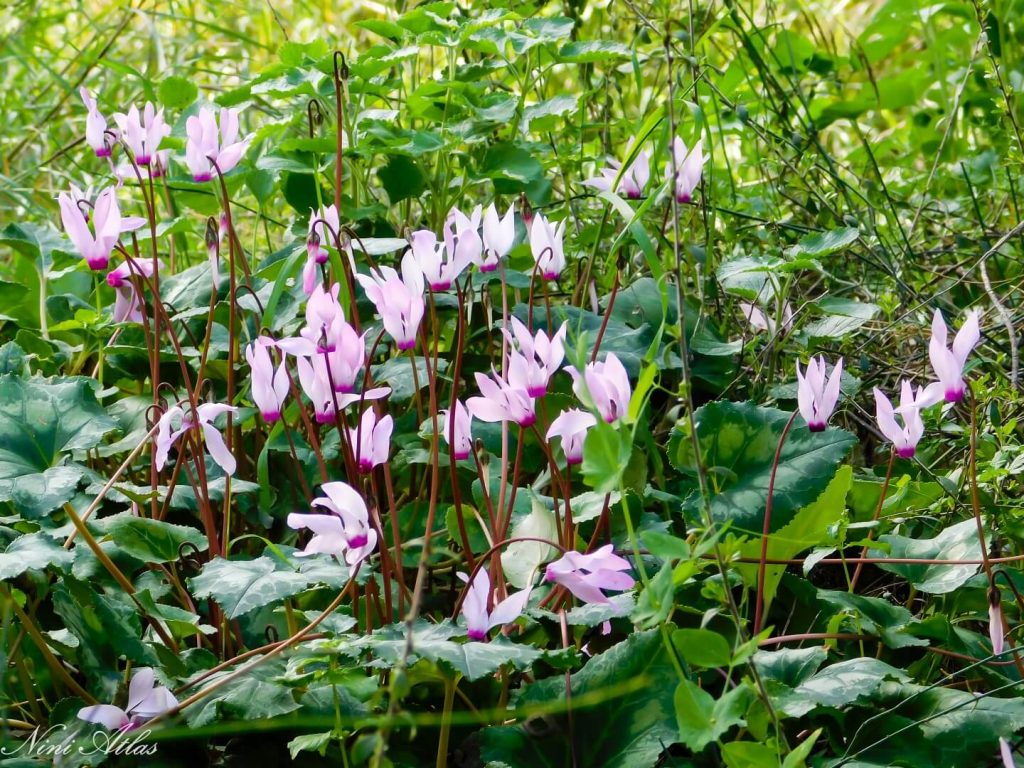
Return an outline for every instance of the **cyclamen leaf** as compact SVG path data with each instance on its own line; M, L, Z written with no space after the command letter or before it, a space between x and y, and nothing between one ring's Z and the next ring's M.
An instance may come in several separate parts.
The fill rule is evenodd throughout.
M856 749L876 745L863 752L863 759L891 766L905 756L907 735L914 734L915 765L973 766L984 762L984 756L997 754L999 738L1011 738L1024 727L1024 698L1003 698L940 687L929 688L904 682L882 682L877 695L878 706L892 711L893 716L878 719L870 733L864 734L851 745L850 756L860 754Z
M446 623L433 626L420 626L414 630L412 648L415 656L440 664L472 681L491 675L507 663L518 669L526 668L534 661L541 657L543 651L528 645L513 643L504 639L496 639L490 642L457 642L451 639L463 635L462 629ZM388 664L398 663L404 655L406 642L404 626L386 628L364 640L362 644L371 648L376 656Z
M916 620L908 609L900 605L895 605L885 600L840 591L818 590L819 599L839 609L855 614L859 631L877 634L888 645L893 648L927 645L927 640L915 637L906 631Z
M864 657L836 663L818 672L796 688L797 693L823 706L837 707L846 705L875 692L886 678L908 683L910 679L906 673L874 658Z
M707 472L715 475L715 492L710 501L712 515L718 522L731 521L735 529L758 535L762 532L769 480L777 446L790 413L749 403L716 402L701 407L695 414L703 464ZM855 442L854 434L833 427L819 433L811 433L805 425L798 423L793 426L783 446L774 486L771 531L777 531L792 520L797 510L818 498L834 477L837 466ZM688 473L692 465L691 442L677 428L670 441L669 456L677 469ZM702 502L695 490L684 504L685 510L696 516Z
M918 540L896 535L884 535L879 538L880 542L888 545L888 553L872 550L868 554L873 557L914 558L948 560L977 560L982 558L976 522L972 519L948 527L932 538ZM947 594L959 588L977 573L977 565L952 566L948 565L906 565L881 563L879 567L902 577L920 591L933 594Z
M184 712L189 726L195 728L212 723L219 719L259 720L284 715L301 708L292 689L272 681L271 677L279 673L279 665L258 667L245 676L233 680ZM205 684L210 685L219 677L213 677Z
M280 570L272 559L265 555L248 561L233 561L222 558L217 558L207 563L200 574L190 580L194 595L199 598L213 598L230 618L235 618L276 601L290 597L306 589L313 580L305 574L287 570Z
M62 569L74 562L74 553L65 549L47 534L40 532L31 534L24 535L14 540L0 556L0 580L7 581L17 577L29 570L42 570L51 566Z
M152 519L122 515L111 521L108 531L115 544L124 552L147 563L164 563L179 560L182 545L186 543L192 544L200 551L205 551L208 547L207 538L197 529L172 524Z
M0 501L11 501L22 515L32 518L48 513L71 498L83 473L82 468L63 465L71 452L94 448L118 425L102 409L94 397L91 380L83 378L43 379L0 375Z
M580 765L599 765L603 768L626 768L654 765L665 748L678 738L673 699L676 674L666 654L658 629L633 634L624 641L589 660L583 669L570 677L573 702L584 698L596 703L573 711L575 733L587 735L576 747ZM564 715L565 679L558 675L527 686L517 701L517 713L526 718L537 704L556 709L558 714L548 718L550 727L542 735L521 725L486 728L483 732L481 755L484 760L503 761L512 765L561 766L569 764L567 742L568 724Z
M803 238L794 246L787 251L787 256L793 258L810 256L818 258L829 255L846 247L856 241L860 234L858 228L848 227L843 227L837 229L809 235Z

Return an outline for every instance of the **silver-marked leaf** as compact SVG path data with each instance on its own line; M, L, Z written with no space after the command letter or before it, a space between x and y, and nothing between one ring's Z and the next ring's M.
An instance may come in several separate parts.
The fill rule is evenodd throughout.
M306 589L312 581L308 575L288 570L280 570L274 560L265 555L248 561L233 561L222 558L217 558L207 563L200 574L190 580L194 595L200 598L213 598L230 618L235 618L276 601L290 597Z
M21 536L13 541L0 556L0 580L5 581L15 578L29 570L42 570L51 566L62 568L71 564L74 559L74 554L63 547L47 534L40 532Z

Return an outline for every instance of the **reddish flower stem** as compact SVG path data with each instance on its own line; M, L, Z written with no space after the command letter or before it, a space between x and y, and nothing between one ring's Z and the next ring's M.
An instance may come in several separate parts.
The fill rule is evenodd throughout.
M794 411L788 420L783 430L778 443L770 473L764 517L759 563L753 634L757 635L761 630L763 615L767 554L773 504L773 494L777 471L784 443L799 412Z
M881 513L889 485L896 455L895 446L891 450L886 473L879 499L874 514L872 518L872 522L877 522L880 518ZM854 593L861 573L865 563L861 562L857 565L850 583L849 592ZM866 544L862 549L861 558L866 558L870 547ZM870 530L868 534L869 542L873 539L874 530Z

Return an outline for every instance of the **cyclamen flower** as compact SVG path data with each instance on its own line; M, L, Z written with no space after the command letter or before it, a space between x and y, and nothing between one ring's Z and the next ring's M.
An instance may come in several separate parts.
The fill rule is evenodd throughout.
M246 151L251 140L251 135L239 140L239 127L238 110L224 108L219 113L219 129L213 109L202 108L199 113L188 118L186 125L187 140L186 145L186 162L196 182L203 182L211 180L214 174L214 163L221 174L226 174L236 166Z
M632 392L627 372L615 353L609 353L603 362L592 362L587 364L582 375L573 367L566 368L574 380L573 389L580 401L589 407L595 408L606 422L610 424L626 416Z
M84 86L78 91L87 109L86 129L85 138L90 147L94 150L96 157L110 157L112 152L107 131L107 121L98 109L96 100L92 98L88 90Z
M482 396L468 398L467 406L471 414L482 421L493 422L512 421L522 427L528 427L536 423L535 403L524 388L517 387L493 373L491 377L477 371L475 377Z
M976 311L969 312L965 321L953 340L952 349L947 347L947 328L940 312L936 310L933 317L931 338L929 346L929 357L935 373L939 381L931 384L925 389L925 401L929 404L937 403L943 399L947 402L959 402L963 397L966 385L963 379L963 370L967 357L980 340L979 316Z
M393 430L394 421L390 415L386 415L378 420L371 406L364 410L358 427L348 429L349 439L354 448L356 462L360 472L368 473L376 466L388 461L390 450L390 442Z
M472 432L472 415L461 401L455 400L455 415L452 425L448 421L451 411L447 409L440 411L441 419L439 425L442 437L447 444L451 446L454 458L459 461L467 459L471 454L473 449Z
M336 282L327 292L322 285L317 285L310 294L305 311L306 326L300 331L301 336L314 344L319 352L333 351L336 347L345 321L344 311L338 301L341 284Z
M58 195L58 200L63 226L70 240L92 270L102 270L108 266L111 253L120 238L121 233L142 225L143 220L132 217L122 218L119 208L114 187L108 187L98 194L89 221L83 212L79 202L67 193L63 192Z
M416 336L425 311L423 295L424 278L411 251L404 255L401 263L402 273L401 278L394 269L386 266L370 271L370 275L355 275L380 316L385 329L403 352L412 349L416 346Z
M261 339L245 348L245 354L251 370L251 395L254 402L260 410L261 415L266 423L274 423L280 419L284 403L288 393L290 383L284 359L275 370L268 347L273 345L273 341Z
M511 320L512 331L503 328L503 333L514 351L510 354L509 371L509 380L515 385L521 383L531 397L540 397L546 394L549 379L558 370L564 359L564 340L568 329L565 321L550 339L543 330L538 330L535 336L531 336L529 328L514 316Z
M333 243L340 230L340 220L336 206L332 204L325 208L321 208L319 212L311 210L307 241L307 259L303 272L303 289L306 294L312 294L318 273L317 266L327 263L330 254L324 245Z
M1016 764L1013 755L1013 749L1008 741L1004 738L1000 737L998 741L1000 752L1000 756L1004 768L1016 768Z
M684 142L677 135L673 141L672 152L674 159L667 164L665 174L668 179L673 178L673 168L675 173L674 193L678 203L687 203L691 202L694 189L699 185L703 166L707 159L702 150L702 140L698 140L692 150L688 150Z
M237 408L226 404L204 403L195 409L207 449L211 457L224 471L228 476L233 475L236 469L236 460L229 450L219 430L212 423L220 414L237 412ZM164 413L158 424L155 461L157 470L162 470L167 460L170 447L187 431L196 427L192 420L192 412L179 406L174 406ZM174 423L179 424L175 430Z
M550 223L543 215L538 213L534 217L530 230L530 242L532 254L542 277L547 280L557 280L566 265L563 247L564 221L559 222L553 229Z
M993 655L998 656L1002 654L1005 648L1005 639L1006 629L1001 608L1001 598L998 589L990 588L988 593L989 615L989 635L992 645L993 651Z
M459 251L454 244L450 247L438 241L436 236L431 230L418 230L410 235L410 252L416 265L430 289L436 292L448 290L460 274L471 262L464 254L459 256ZM446 239L449 233L446 226Z
M481 567L477 572L471 584L467 574L461 572L457 573L458 578L469 585L462 603L461 614L466 619L468 639L479 642L486 640L489 631L493 628L514 622L523 612L528 602L531 590L527 588L511 595L494 606L493 610L488 611L488 603L491 591L490 579L485 569Z
M450 284L471 263L480 263L484 246L479 233L482 208L478 204L469 217L457 208L451 208L443 229L444 244L451 266L450 271L455 273L451 275Z
M318 554L326 554L343 557L349 566L354 566L373 552L377 543L377 532L370 526L367 505L353 487L344 482L337 481L325 483L321 486L327 497L313 500L312 505L327 510L330 514L310 514L292 513L288 515L287 524L292 529L311 529L314 534L303 550L295 554L302 557Z
M601 590L625 590L633 588L634 579L624 572L631 568L629 562L613 553L613 545L608 544L590 554L584 554L574 551L568 551L558 560L548 565L545 572L545 580L562 585L578 598L589 603L608 603L608 598Z
M321 424L335 422L337 409L343 409L360 400L377 400L391 393L390 387L373 388L362 393L340 392L332 387L333 369L328 370L326 356L322 354L314 354L309 359L300 356L295 359L301 387L314 406L315 420Z
M839 399L843 359L839 358L826 384L826 364L823 357L812 358L808 363L806 377L801 371L799 362L795 365L798 385L797 394L799 410L812 432L825 431L828 421Z
M481 272L490 272L495 270L500 262L511 250L515 239L515 228L514 205L510 205L504 217L500 218L493 201L485 211L483 217L483 247L480 258L476 262Z
M546 437L549 441L556 437L560 437L567 464L574 465L582 462L584 441L588 430L596 424L596 418L589 412L577 409L570 409L563 412L551 422Z
M129 687L129 694L126 710L113 705L103 704L85 707L79 710L77 717L84 721L102 725L108 729L126 732L140 727L145 721L164 713L178 706L178 701L169 689L155 684L155 676L153 668L138 668L133 675Z
M115 304L113 310L113 322L132 322L141 323L143 319L144 304L141 297L136 289L132 276L137 274L147 278L151 277L154 271L154 265L152 259L136 259L131 263L127 260L107 274L107 283L116 290Z
M220 277L219 254L229 235L226 214L221 213L219 224L215 230L211 222L208 226L205 237L208 257L214 289L220 284Z
M767 316L757 305L740 301L739 305L744 316L755 331L766 331L770 334L774 335L776 331L776 323L773 317ZM788 302L783 305L783 319L782 326L785 331L791 330L793 317L792 308Z
M641 197L650 177L650 153L646 150L642 150L626 170L621 175L616 191L625 195L631 199L637 199ZM621 167L620 163L615 160L609 160L609 167L601 170L600 175L583 181L584 184L600 191L607 191L611 189ZM636 138L631 136L626 146L632 146Z
M916 446L924 432L924 425L918 408L913 407L915 400L912 384L907 380L903 380L901 390L901 402L898 410L902 417L903 423L902 427L896 422L894 409L889 399L877 388L873 389L876 405L876 418L880 431L893 445L897 455L903 458L910 458L915 454ZM920 387L917 395L921 394Z
M365 334L359 335L352 326L343 321L336 330L336 340L331 351L319 354L326 355L326 363L330 368L330 376L336 393L349 394L354 392L367 358Z
M161 142L172 130L165 122L163 109L156 110L152 102L147 102L141 116L136 106L132 105L127 114L115 113L114 118L119 128L120 135L131 151L136 164L140 166L149 166L153 160Z

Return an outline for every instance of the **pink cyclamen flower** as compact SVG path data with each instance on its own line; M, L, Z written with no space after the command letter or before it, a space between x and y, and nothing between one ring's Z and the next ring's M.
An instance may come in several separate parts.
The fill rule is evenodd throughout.
M485 641L490 630L496 627L514 622L523 612L528 602L531 590L527 588L513 594L496 604L492 610L487 610L491 591L491 585L488 573L481 567L477 572L471 584L467 574L461 572L457 573L458 578L469 585L462 603L461 614L466 621L468 639L479 642Z
M703 166L707 159L702 150L702 140L698 140L692 150L688 150L684 142L677 135L673 141L672 152L673 158L668 162L666 168L666 178L672 179L674 170L675 176L674 193L679 203L687 203L691 202L694 189L699 185Z
M613 545L608 544L590 554L584 554L574 551L568 551L558 560L548 565L545 572L545 580L562 585L578 598L589 603L605 603L610 602L602 590L626 590L632 588L635 582L625 571L631 569L629 562L613 553Z
M563 246L563 237L565 225L564 219L553 228L549 222L542 214L536 213L530 228L530 244L533 257L542 277L547 280L557 280L566 265Z
M338 300L341 283L335 283L328 292L320 285L315 286L308 298L305 313L306 325L300 332L301 336L315 344L317 351L324 352L335 351L343 326L346 322L344 312Z
M132 217L122 218L118 204L115 187L109 187L100 192L88 220L83 210L81 201L73 198L70 194L62 192L58 196L58 200L63 226L72 243L92 270L102 270L108 266L111 253L118 241L122 232L141 226L143 222Z
M609 353L604 361L587 363L582 375L572 366L566 367L574 381L573 389L580 401L589 407L595 408L604 420L610 424L627 415L632 392L627 372L615 353Z
M903 380L901 388L901 401L898 409L894 409L889 399L877 388L873 389L876 405L876 419L880 430L885 438L891 442L898 456L902 458L910 458L914 456L916 447L924 432L924 425L918 408L914 407L915 397L911 383L907 380ZM895 416L897 410L903 419L903 427L897 423ZM918 396L922 392L919 387Z
M534 398L530 397L525 388L516 387L493 372L490 377L478 371L475 376L481 396L468 398L467 406L471 414L482 421L489 422L512 421L522 427L529 427L536 422Z
M144 305L141 297L136 289L135 283L132 279L133 275L137 275L147 278L151 277L154 271L154 265L152 259L138 259L131 262L127 260L107 274L107 282L116 292L113 318L114 322L129 322L142 323L143 319ZM159 263L161 270L163 264Z
M809 359L806 375L801 371L799 362L795 365L798 385L797 394L799 411L807 423L811 432L823 432L840 396L840 386L843 361L840 357L826 383L826 364L823 356Z
M153 153L150 167L153 178L161 178L166 176L169 166L170 150L158 150Z
M109 286L113 288L121 288L131 284L133 276L138 275L148 278L152 276L154 271L154 264L151 258L141 258L130 261L126 260L117 267L109 272L106 279ZM162 261L158 261L157 265L163 267Z
M642 195L650 176L650 153L646 150L642 150L626 170L622 172L616 191L632 199L639 199ZM621 163L615 160L609 160L609 167L602 169L599 176L584 180L584 184L600 191L609 191L620 173ZM630 137L627 146L631 147L635 141L635 137Z
M236 460L229 450L220 431L212 423L220 414L237 412L237 408L226 404L204 403L196 407L196 414L201 427L206 448L212 458L224 471L228 476L233 475L236 469ZM170 447L187 431L196 427L192 420L191 409L185 410L179 406L173 406L160 418L156 440L156 453L155 458L157 470L162 470L167 460Z
M346 322L342 322L335 331L334 349L326 353L326 362L330 367L330 374L335 392L346 394L354 392L367 358L365 335L358 334L353 327Z
M163 108L157 110L151 102L147 102L141 115L135 105L131 106L127 114L117 112L114 117L119 129L120 135L131 151L136 164L140 166L149 166L154 158L161 142L172 130L165 122Z
M369 473L376 466L388 461L390 450L390 442L393 430L394 422L390 414L378 419L372 407L368 407L364 411L357 427L348 429L349 439L354 448L356 461L359 471L363 473Z
M1001 608L1001 598L998 589L989 589L988 595L989 611L989 634L993 650L993 655L998 656L1002 654L1005 648L1005 639L1006 629Z
M454 245L449 249L443 242L439 242L435 233L429 230L417 230L410 235L410 252L429 289L436 292L446 291L469 264L469 259L458 256L458 250Z
M563 412L551 422L546 437L549 441L556 437L560 437L567 464L572 465L581 463L583 458L583 448L586 435L590 428L596 424L596 419L592 413L578 409L570 409Z
M333 368L328 368L329 355L315 353L308 358L296 355L296 366L301 387L314 406L314 412L317 423L324 424L334 422L336 418L336 411L361 400L377 400L391 393L390 387L374 388L361 393L349 392L340 392L336 389L338 385L336 379L332 388ZM290 346L285 342L280 340L276 345L284 350Z
M138 668L133 675L129 687L129 694L126 710L112 705L102 704L85 707L79 710L77 717L84 721L102 725L108 729L124 732L140 727L145 721L164 713L178 706L178 701L170 690L163 686L156 685L153 668Z
M505 257L511 250L515 240L515 228L514 205L510 205L504 217L500 218L493 201L483 214L483 247L480 257L476 262L481 272L490 272L496 270L501 259Z
M471 454L473 449L472 430L472 415L464 404L456 399L455 406L455 414L453 422L449 422L451 411L447 409L440 411L441 419L439 425L442 437L451 448L455 459L459 461L467 459Z
M940 311L936 310L933 317L931 338L929 346L929 357L938 381L931 384L925 389L925 402L933 404L945 399L946 402L959 402L963 397L966 385L963 379L963 370L967 357L980 340L979 317L977 310L969 312L963 325L955 336L951 350L947 345L947 328Z
M776 323L774 318L768 316L755 304L740 301L739 305L745 318L755 331L766 331L770 334L774 335L776 331ZM787 332L792 329L793 311L788 301L783 307L783 318L782 327Z
M225 247L225 243L228 236L227 218L225 214L221 214L218 227L215 231L212 226L207 228L205 239L206 241L208 259L214 290L219 286L221 276L219 264L219 253Z
M203 182L211 180L217 168L221 174L226 174L236 166L247 150L252 137L248 136L239 141L239 110L224 108L219 112L219 125L213 110L203 107L199 113L188 118L186 125L187 140L186 145L186 162L196 182Z
M307 259L303 272L303 289L307 295L313 292L318 274L317 266L326 263L330 257L326 246L333 244L340 231L340 221L337 209L333 204L317 211L311 210L309 222L307 241Z
M259 409L265 422L269 424L280 420L283 407L289 390L290 383L284 359L275 370L268 347L274 344L273 340L262 338L245 348L245 355L251 370L251 397Z
M544 330L539 330L532 336L527 326L513 316L511 322L512 330L502 330L512 349L509 365L509 380L513 385L525 388L531 397L540 397L546 394L549 379L560 367L564 359L564 342L567 330L567 322L563 323L553 336L549 337Z
M106 119L98 109L96 100L91 96L87 88L83 87L78 91L87 109L86 129L85 138L90 147L94 150L96 157L110 157L112 150L107 132L108 126Z
M326 510L329 514L312 514L290 513L286 524L293 529L311 529L314 534L304 549L295 555L301 557L317 554L326 554L343 557L349 566L354 566L374 551L377 543L377 532L370 526L367 506L356 490L345 482L336 481L322 484L322 489L327 496L312 500L312 505Z
M412 349L416 346L416 336L425 311L423 295L424 287L424 278L411 251L407 251L401 262L402 273L401 277L394 269L386 266L370 271L370 275L355 275L357 279L381 317L385 329L403 352Z
M469 216L457 208L452 208L444 224L443 233L444 244L448 259L451 264L450 271L454 273L448 283L452 282L470 263L480 263L483 256L483 242L479 234L482 211L482 207L478 205Z
M1013 749L1008 741L1004 738L999 738L1000 757L1004 768L1016 768L1016 764L1013 755Z

